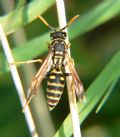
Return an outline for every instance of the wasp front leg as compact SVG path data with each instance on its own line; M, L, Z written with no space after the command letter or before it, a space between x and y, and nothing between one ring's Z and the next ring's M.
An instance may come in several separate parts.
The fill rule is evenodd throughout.
M67 49L69 49L71 45L71 43L68 43L66 46Z

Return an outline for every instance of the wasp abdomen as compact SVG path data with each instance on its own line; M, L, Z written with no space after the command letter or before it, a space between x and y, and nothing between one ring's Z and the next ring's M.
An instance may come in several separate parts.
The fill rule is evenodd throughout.
M65 80L62 72L61 69L57 68L53 68L50 72L48 76L47 89L47 100L50 111L51 110L57 105L60 99L64 89L64 80Z

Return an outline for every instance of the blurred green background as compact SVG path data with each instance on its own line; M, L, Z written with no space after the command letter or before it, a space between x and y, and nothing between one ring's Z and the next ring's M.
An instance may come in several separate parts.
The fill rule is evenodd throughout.
M80 18L73 24L69 28L69 33L71 45L71 54L74 59L75 63L76 69L83 83L86 90L104 68L110 60L120 49L120 4L119 0L115 0L108 4L108 10L107 7L107 1L99 0L65 0L66 12L68 22L75 14L80 14ZM0 0L0 16L1 14L0 22L4 27L9 43L14 55L15 60L19 61L23 60L27 60L35 58L44 58L47 54L47 42L50 42L49 35L49 29L42 22L37 19L35 21L35 16L39 15L40 5L38 10L37 4L40 3L39 0ZM3 53L3 49L0 47L0 115L0 137L30 137L30 136L24 115L21 111L22 109L16 90ZM90 114L85 120L82 124L81 127L83 137L120 137L120 105L119 101L120 95L120 80L118 79L115 87L110 95L108 99L104 104L100 111L96 115L95 111L97 107L97 104L94 105L95 107ZM52 112L48 112L45 98L46 92L46 79L44 79L39 97L33 99L30 104L31 108L38 132L41 137L52 137L59 128L63 121L69 113L69 106L67 97L67 93L66 88L64 93L60 102ZM25 65L18 67L21 79L24 86L25 91L28 89L29 85L32 80L32 78L40 66L39 64L35 64L31 65ZM56 6L54 0L49 5L49 1L45 0L44 5L48 5L42 15L52 27L58 27L58 22L57 17ZM30 14L32 16L27 15L23 10L22 16L26 16L20 24L18 18L20 18L22 14L17 14L24 6L26 11L30 8L33 10ZM10 14L15 11L17 16L10 16ZM31 5L35 5L37 9L28 7ZM7 15L10 18L7 21ZM12 22L15 22L12 27Z

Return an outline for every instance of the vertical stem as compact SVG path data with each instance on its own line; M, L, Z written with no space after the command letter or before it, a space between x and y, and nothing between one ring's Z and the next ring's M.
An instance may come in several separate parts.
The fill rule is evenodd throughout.
M73 129L73 133L74 137L81 137L81 133L80 128L79 118L77 108L76 100L74 85L71 87L74 89L70 89L72 82L72 76L70 76L66 78L67 84L68 94L70 109L72 119ZM64 28L62 27L66 26L66 19L65 10L64 1L62 0L56 0L57 9L58 15L59 24L60 28ZM70 71L68 67L66 65L65 70L67 73L70 73ZM67 44L69 43L68 34L67 37L66 42ZM70 49L68 49L68 53L70 54ZM65 30L66 32L67 34L67 29Z
M26 101L23 88L21 82L20 78L15 65L11 65L10 68L11 74L13 78L15 86L16 86L17 92L20 99L20 101L22 105L23 108L24 106ZM7 39L3 30L2 26L0 24L0 38L4 52L6 57L9 64L13 62L14 62L14 60L12 56L11 52ZM38 137L38 135L35 129L34 120L33 122L32 116L30 110L28 106L27 105L24 112L27 123L31 136L32 137Z

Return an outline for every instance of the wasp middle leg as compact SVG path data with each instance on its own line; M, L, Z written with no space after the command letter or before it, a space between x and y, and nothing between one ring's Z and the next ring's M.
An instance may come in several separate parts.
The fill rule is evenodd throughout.
M10 67L11 65L24 64L28 64L37 63L35 62L43 63L43 60L41 59L37 59L35 60L31 60L25 61L13 62L9 63Z

